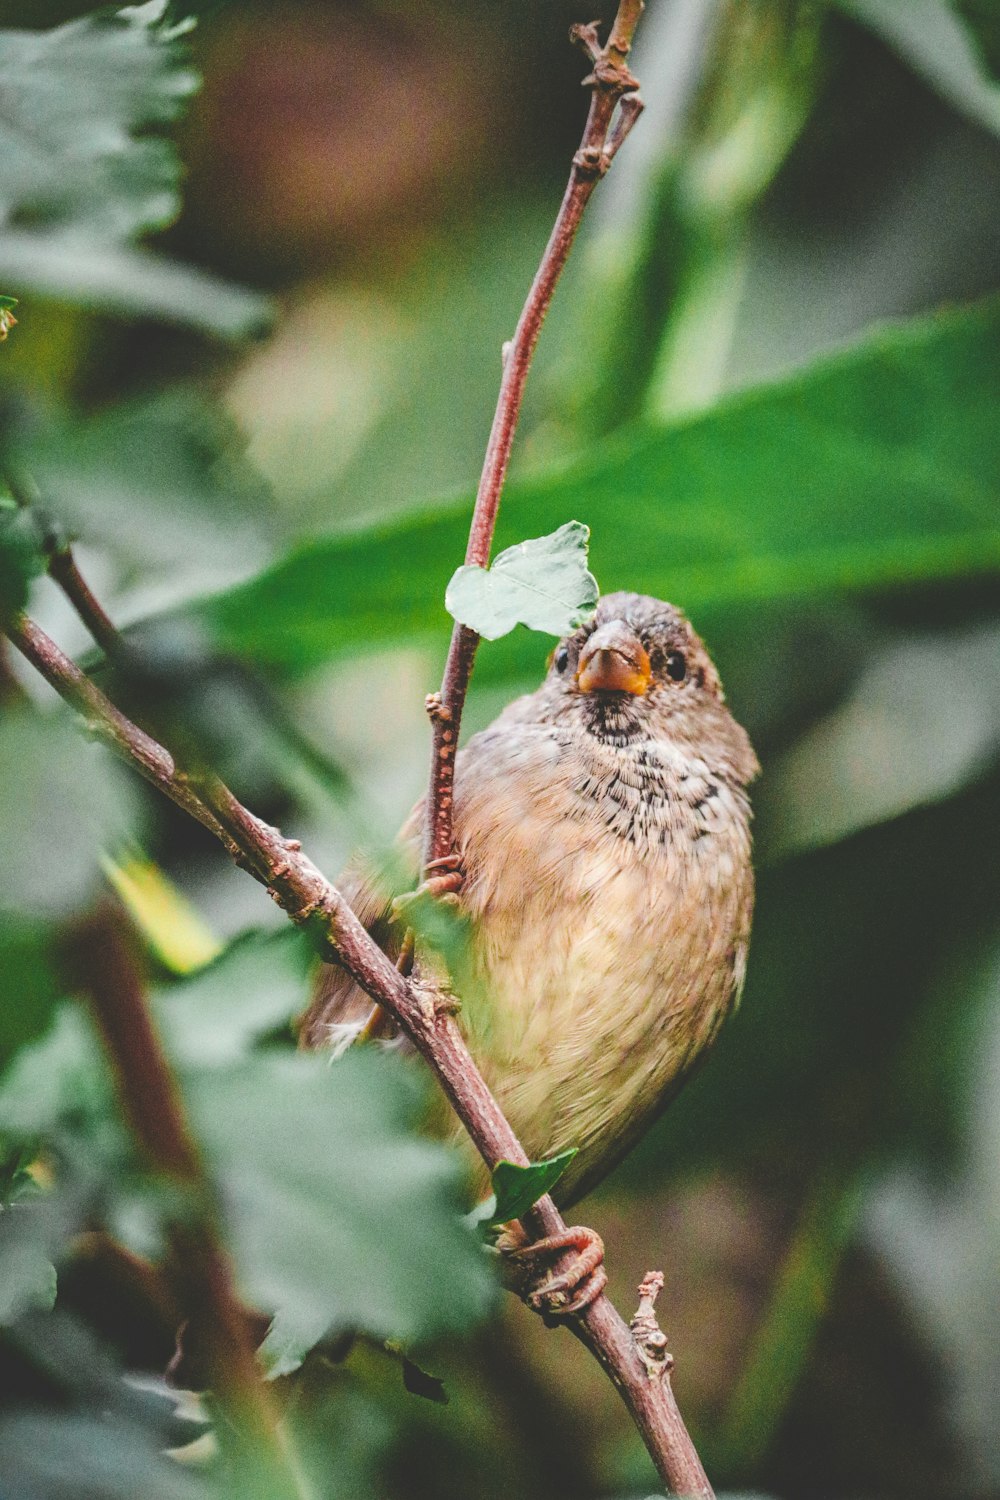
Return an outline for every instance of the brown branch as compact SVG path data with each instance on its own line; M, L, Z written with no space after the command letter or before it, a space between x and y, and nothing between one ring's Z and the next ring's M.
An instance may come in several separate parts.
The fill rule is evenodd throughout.
M235 861L257 878L296 923L311 930L325 956L340 963L374 1000L395 1018L431 1066L464 1127L491 1171L502 1158L524 1166L528 1159L470 1055L447 1003L417 976L407 979L380 951L344 899L292 841L254 817L214 775L180 771L170 753L118 711L33 623L23 618L8 629L12 640L103 740L165 794L217 834ZM505 359L501 387L473 515L466 562L488 564L499 502L530 362L544 317L589 197L638 116L637 83L624 65L643 0L622 0L606 46L600 47L595 26L574 27L573 35L592 59L591 100L586 127L557 219ZM713 1493L675 1403L669 1377L671 1362L652 1307L658 1285L655 1274L642 1283L640 1307L630 1330L604 1294L569 1324L607 1373L630 1410L662 1478L680 1495L710 1498ZM440 694L428 701L434 728L425 863L451 852L453 775L461 716L478 643L475 632L455 626ZM70 555L55 575L96 639L107 648L117 646L118 636L81 578ZM531 1211L532 1227L544 1235L559 1234L566 1225L548 1196Z
M532 356L558 280L569 255L582 215L596 186L641 111L637 82L624 64L642 8L642 0L621 0L607 45L600 47L595 25L574 27L570 35L589 55L594 69L584 82L592 91L587 120L559 211L513 337L505 349L501 384L476 498L465 559L466 564L488 566L500 499ZM425 865L451 853L454 767L461 717L480 636L458 623L453 630L440 693L428 702L432 721L432 756L424 857Z
M167 751L121 714L34 623L23 619L9 628L12 640L67 702L83 712L93 732L162 792L213 829L237 863L261 882L294 922L310 931L324 956L342 965L365 991L396 1020L431 1066L457 1115L490 1170L503 1158L523 1166L529 1160L476 1066L449 1008L432 986L405 977L379 949L343 897L293 841L249 812L223 783L209 773L198 779L198 797ZM569 1325L599 1361L625 1401L664 1480L681 1496L711 1497L712 1492L673 1398L667 1362L651 1370L644 1342L638 1342L604 1294ZM543 1198L532 1213L536 1225L545 1235L561 1232L564 1223L551 1199Z
M153 1171L172 1182L183 1194L182 1214L169 1226L173 1276L181 1309L199 1330L210 1384L226 1421L218 1427L221 1442L244 1479L258 1479L262 1468L270 1482L269 1493L286 1500L301 1500L306 1491L277 1419L268 1388L261 1379L247 1315L237 1295L228 1256L217 1230L213 1191L189 1127L169 1063L153 1023L142 980L118 918L107 910L73 931L66 953L80 989L86 994L117 1083L122 1109L139 1149ZM229 1440L231 1431L240 1437L237 1446Z

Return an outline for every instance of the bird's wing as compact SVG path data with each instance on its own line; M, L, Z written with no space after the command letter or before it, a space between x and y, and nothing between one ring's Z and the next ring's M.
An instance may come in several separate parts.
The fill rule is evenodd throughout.
M300 1044L306 1048L320 1048L348 1043L370 1014L374 1003L340 964L324 963L317 970L310 1005L296 1022ZM381 949L394 961L398 956L403 933L391 920L391 898L374 873L360 861L353 861L336 884L356 915ZM400 831L397 842L404 861L413 868L415 878L419 868L424 803L420 801Z

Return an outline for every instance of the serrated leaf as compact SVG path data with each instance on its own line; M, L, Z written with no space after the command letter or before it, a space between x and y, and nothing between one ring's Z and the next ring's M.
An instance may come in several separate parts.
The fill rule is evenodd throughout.
M37 530L32 517L4 497L0 495L0 626L21 610L27 602L30 580L44 569L44 561L39 547Z
M575 1147L555 1156L523 1167L502 1159L494 1169L492 1175L495 1203L490 1225L496 1227L522 1217L539 1199L551 1191L578 1152Z
M172 29L159 26L164 7L146 5L92 14L46 31L7 31L0 33L0 89L5 103L0 128L0 222L7 229L31 224L93 243L120 244L141 231L171 221L178 209L179 162L167 141L147 132L174 120L198 82Z
M523 624L530 629L561 636L584 622L595 610L599 594L597 581L587 568L588 526L572 520L546 536L523 541L499 554L488 569L465 565L456 570L446 590L445 603L453 618L492 641Z
M157 1016L173 1059L179 1064L211 1066L234 1062L247 1055L256 1040L289 1023L302 1008L314 955L302 935L292 929L274 934L248 933L233 943L216 961L195 976L155 995Z
M175 121L199 83L180 38L187 25L168 25L164 4L152 3L112 11L102 10L46 31L0 31L0 163L0 274L19 287L93 308L193 325L231 338L261 331L271 319L268 300L194 267L183 266L129 246L140 233L171 223L179 210L180 163L172 143L155 131Z
M460 1162L448 1149L414 1134L422 1091L401 1059L384 1055L351 1053L333 1066L319 1057L260 1054L237 1067L188 1072L183 1084L197 1134L222 1192L228 1234L244 1293L252 1305L276 1314L262 1353L273 1374L291 1370L322 1336L346 1328L408 1343L443 1331L465 1328L484 1315L493 1297L492 1277L475 1240L460 1223Z
M595 525L589 558L605 589L629 588L675 601L702 623L704 612L853 590L1000 573L1000 426L995 418L1000 401L1000 301L992 299L972 307L878 330L855 346L774 384L725 400L717 408L671 427L635 429L602 443L564 471L509 483L499 518L500 539L557 523L570 511L584 511ZM397 521L308 543L253 581L207 600L191 612L223 649L245 654L260 665L300 671L342 653L432 637L447 624L439 605L449 559L465 551L469 506L439 504L412 511ZM540 670L538 643L520 632L484 656L476 678L517 677Z
M137 810L134 785L103 748L83 742L62 718L25 711L6 714L0 722L0 784L5 792L0 802L0 847L5 851L0 867L0 911L63 916L92 899L100 884L102 849L119 844L129 836Z

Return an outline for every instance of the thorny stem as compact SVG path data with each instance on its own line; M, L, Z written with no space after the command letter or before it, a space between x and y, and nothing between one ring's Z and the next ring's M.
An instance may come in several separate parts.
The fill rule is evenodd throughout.
M587 120L557 217L513 336L505 351L501 384L473 512L465 563L484 567L488 566L500 499L532 356L561 271L566 263L585 208L597 184L641 110L637 81L624 65L642 8L642 0L622 0L605 47L600 47L594 25L574 27L571 36L586 49L594 68L585 82L592 90ZM454 769L461 717L480 636L466 626L454 625L441 690L432 707L432 756L424 857L424 866L451 853Z
M171 1225L169 1234L178 1301L187 1317L195 1320L204 1348L211 1387L226 1420L219 1433L238 1470L249 1476L264 1467L277 1500L303 1500L307 1492L279 1424L268 1389L261 1379L246 1313L237 1296L229 1258L216 1229L212 1190L186 1119L176 1084L155 1028L140 975L117 916L106 910L75 930L68 948L69 960L87 997L117 1083L123 1111L141 1152L152 1169L178 1187L185 1196L185 1213ZM232 1430L238 1442L226 1442Z

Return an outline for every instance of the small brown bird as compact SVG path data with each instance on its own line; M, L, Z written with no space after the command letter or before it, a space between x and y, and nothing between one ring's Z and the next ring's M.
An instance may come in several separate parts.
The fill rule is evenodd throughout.
M477 1062L532 1160L576 1148L578 1153L553 1192L562 1207L580 1198L621 1159L675 1095L737 1001L744 979L753 900L748 784L760 769L747 735L726 708L718 674L700 639L677 608L647 596L619 592L603 598L593 619L558 644L541 687L511 704L457 756L453 838L464 876L459 901L471 924L470 967L458 986L464 1004L459 1020ZM343 970L326 965L301 1028L304 1043L317 1048L353 1036L370 1012L372 1003ZM402 934L388 899L363 872L350 871L343 888L357 914L390 954L398 953ZM423 810L419 804L399 837L418 868Z

